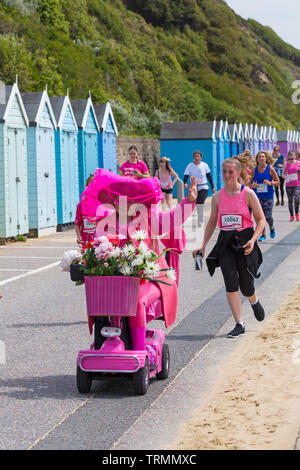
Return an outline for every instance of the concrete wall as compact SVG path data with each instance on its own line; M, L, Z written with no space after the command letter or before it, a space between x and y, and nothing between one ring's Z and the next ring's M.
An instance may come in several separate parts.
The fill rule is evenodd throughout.
M155 172L158 168L158 163L160 156L160 139L137 137L136 138L123 136L117 136L117 159L118 169L128 158L128 149L131 145L135 145L138 150L140 158L147 164L151 176L154 176Z

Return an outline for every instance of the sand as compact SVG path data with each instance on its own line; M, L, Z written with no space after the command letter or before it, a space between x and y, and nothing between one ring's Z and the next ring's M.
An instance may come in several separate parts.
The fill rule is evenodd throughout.
M259 325L259 332L232 341L242 341L234 354L220 370L217 385L208 398L204 406L194 411L193 418L184 425L180 432L178 441L169 449L212 450L293 450L300 430L300 286L298 286L269 318Z

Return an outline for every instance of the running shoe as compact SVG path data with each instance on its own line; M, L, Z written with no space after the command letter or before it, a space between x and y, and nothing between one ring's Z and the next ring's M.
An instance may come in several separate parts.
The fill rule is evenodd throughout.
M290 216L290 222L294 221L294 216Z
M226 335L227 338L236 338L245 334L245 328L242 324L238 323L237 322L235 328Z
M270 230L270 238L274 239L276 235L275 229L274 228Z
M266 235L261 235L258 240L258 241L262 242L262 241L266 240Z
M255 304L251 304L251 301L250 303L254 313L254 315L258 322L259 321L263 321L265 317L265 312L262 306L258 300Z
M299 223L300 219L300 215L298 212L296 215L296 219Z
M281 206L284 206L284 201L281 201Z
M280 204L280 202L278 200L276 203L276 206L279 206Z

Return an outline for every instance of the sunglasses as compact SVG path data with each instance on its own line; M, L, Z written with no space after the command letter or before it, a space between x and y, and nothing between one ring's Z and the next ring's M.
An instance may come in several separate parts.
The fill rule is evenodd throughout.
M291 160L294 160L296 158L294 157L290 158L288 158L289 162Z

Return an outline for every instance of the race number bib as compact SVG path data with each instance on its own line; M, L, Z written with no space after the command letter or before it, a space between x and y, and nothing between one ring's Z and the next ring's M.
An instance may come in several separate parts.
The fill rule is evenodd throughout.
M298 176L297 173L291 173L293 174L288 174L286 180L286 182L291 182L296 181L298 180Z
M83 223L84 231L87 233L92 233L94 232L96 228L96 224L93 222L87 219L84 219Z
M223 230L227 230L242 229L242 216L240 215L231 214L221 215L221 227L219 227Z
M266 193L268 192L268 188L266 184L259 184L257 188L257 193Z
M160 182L161 186L165 187L169 186L169 182L164 182L162 181Z

